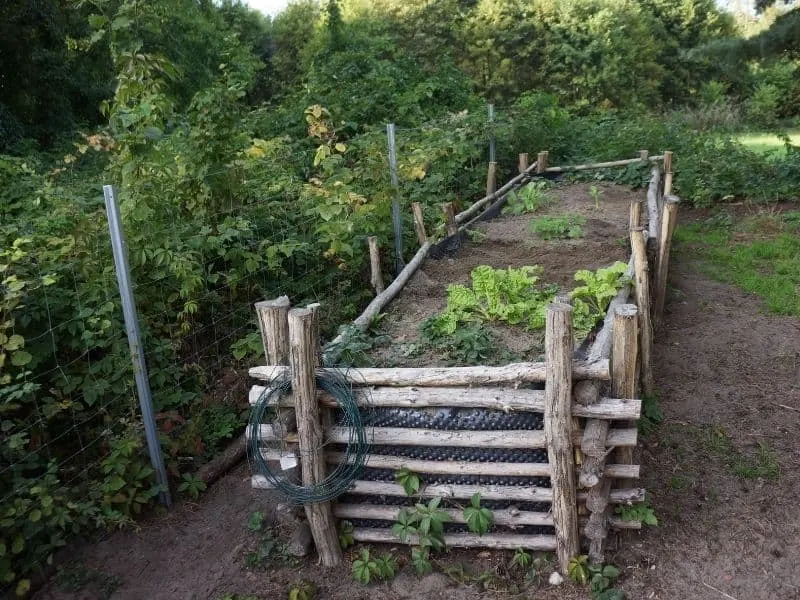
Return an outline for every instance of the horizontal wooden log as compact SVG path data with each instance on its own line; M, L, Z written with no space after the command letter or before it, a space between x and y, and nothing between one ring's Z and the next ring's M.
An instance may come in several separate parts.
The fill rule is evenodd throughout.
M551 473L550 465L546 463L512 463L457 461L443 461L412 459L401 457L371 454L366 458L366 467L397 470L405 468L418 473L467 475L539 477L548 477ZM638 478L640 473L639 465L605 465L604 475L612 477L621 477ZM327 461L334 464L342 462L346 457L343 453L329 452L325 454Z
M482 431L459 430L453 431L412 428L375 427L366 429L366 436L369 443L377 445L399 445L422 446L509 448L546 448L546 442L544 430L516 430ZM609 430L606 442L609 447L636 447L638 431L634 428ZM259 439L264 442L278 442L295 443L296 433L285 433L269 424L261 424L258 431ZM351 440L350 427L331 427L326 442L346 444ZM577 429L573 434L573 444L580 445L584 433ZM252 436L253 432L252 428L248 428L248 435Z
M346 519L362 519L396 521L402 507L394 506L363 504L336 504L333 510L336 517ZM553 526L553 519L550 513L523 511L513 508L492 510L493 518L495 524L509 527L526 526ZM463 515L463 510L452 508L443 508L444 512L448 513L453 523L465 523L466 521Z
M363 504L337 504L333 508L334 516L343 519L360 519L396 521L402 507L398 506ZM551 513L547 513L528 511L522 511L513 507L503 509L492 510L494 524L513 528L520 526L540 526L544 527L553 526L553 518ZM640 521L624 521L618 518L610 518L609 525L615 529L641 529L642 525ZM454 523L465 523L462 509L444 509Z
M365 408L423 408L436 407L483 408L508 412L517 411L544 412L544 390L486 387L462 388L435 387L425 388L403 387L380 387L369 389L358 389L354 390L358 406ZM597 403L590 405L573 403L572 415L576 417L599 419L617 419L624 420L639 419L641 412L641 399L624 399L600 398ZM251 405L257 404L268 391L268 387L257 385L250 388L249 399ZM319 402L328 407L338 406L336 400L324 392L318 392ZM280 406L293 406L293 399L289 396L280 400Z
M497 534L488 533L482 536L470 533L453 533L444 535L443 539L447 547L477 547L499 549L515 549L522 548L535 551L553 551L556 546L555 536L543 535ZM418 540L416 536L411 536L406 542L402 542L388 529L355 528L352 534L355 541L361 542L418 545Z
M583 164L569 166L551 167L546 168L546 172L553 173L559 173L579 171L605 168L626 166L639 163L655 162L663 160L663 155L649 156L646 162L640 157L635 158L604 162Z
M509 193L516 187L520 185L530 178L532 173L537 170L537 163L535 162L524 171L507 182L504 186L492 193L488 194L474 203L465 210L455 216L456 223L460 224L468 220L485 206L503 197Z
M460 386L511 383L540 383L545 381L546 366L544 362L515 363L496 367L481 366L463 367L391 368L331 369L321 369L323 373L328 371L338 377L345 377L353 386L388 386L399 387ZM609 361L605 359L591 362L585 361L573 361L573 376L575 380L590 379L610 380ZM259 366L249 369L250 376L260 380L271 381L279 378L283 379L289 376L289 368L282 366Z

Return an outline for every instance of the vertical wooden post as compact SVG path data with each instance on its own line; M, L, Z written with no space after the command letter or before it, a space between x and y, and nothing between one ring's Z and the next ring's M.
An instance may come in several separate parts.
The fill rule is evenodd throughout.
M382 293L385 289L381 270L380 253L378 245L378 241L376 236L370 236L368 239L369 252L370 256L371 278L371 284L375 290L376 294Z
M644 161L642 162L647 162L649 158L649 151L645 149L639 151L640 160Z
M454 203L450 202L442 205L445 218L447 236L450 237L458 234L458 226L455 219L455 208Z
M540 174L545 172L548 166L548 151L540 151L537 156L537 165L536 172Z
M320 343L320 313L321 303L310 303L306 308L312 312L312 322L313 326L312 337L316 344L315 351L316 360L315 361L315 366L320 368L323 364L322 359L322 347Z
M611 368L611 392L613 397L620 398L634 398L636 394L636 372L638 356L638 318L639 311L635 305L626 304L617 307L614 316L614 325L612 343ZM633 454L633 449L629 447L617 448L617 457L621 464L632 464Z
M258 302L255 306L264 348L265 357L268 365L288 365L289 359L289 348L288 313L291 305L288 296L282 296L276 299Z
M519 153L519 157L518 167L520 175L521 174L528 170L529 164L529 158L528 153Z
M631 216L630 239L634 268L636 302L639 312L639 359L642 389L644 394L649 395L654 392L654 385L651 362L652 342L653 333L651 319L650 280L647 253L641 221L641 203L634 201L631 205ZM638 213L638 218L634 213Z
M662 317L666 299L666 293L671 245L671 240L676 224L679 199L674 196L665 196L665 200L661 220L661 227L656 268L656 275L654 307L654 319L658 324Z
M663 195L666 196L672 194L673 166L673 151L664 151L664 188Z
M307 309L292 309L288 314L290 361L292 376L292 389L297 415L298 429L303 485L310 486L320 483L325 479L326 475L323 447L324 438L316 394L316 348L318 344L313 338L315 328L314 321L314 311ZM329 502L319 502L305 505L306 514L318 553L324 566L329 567L340 565L343 559L334 519Z
M572 391L572 360L573 350L572 307L563 303L553 303L547 308L545 341L546 361L546 374L544 422L553 497L552 506L560 571L566 574L570 559L579 554L579 542L576 487L572 439L571 403Z
M489 196L495 193L496 189L496 162L490 162L488 166L486 188L486 195Z
M421 204L415 201L412 205L412 210L414 223L416 232L420 246L424 245L427 240L427 236L424 223L423 210Z

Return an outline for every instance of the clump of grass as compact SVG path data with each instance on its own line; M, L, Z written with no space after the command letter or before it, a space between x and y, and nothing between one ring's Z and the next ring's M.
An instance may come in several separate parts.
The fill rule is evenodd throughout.
M761 478L776 481L780 474L780 466L774 451L764 442L759 442L754 454L744 453L734 446L724 429L720 427L710 428L708 435L708 445L714 453L723 458L734 475L743 479L756 479Z
M560 239L576 239L584 236L583 226L587 220L583 216L574 214L567 214L555 216L545 216L532 219L531 224L531 228L533 232L543 239L547 240Z

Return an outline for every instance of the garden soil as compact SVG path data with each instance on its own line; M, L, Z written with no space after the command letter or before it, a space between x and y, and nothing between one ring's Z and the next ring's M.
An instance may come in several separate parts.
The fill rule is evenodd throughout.
M797 505L800 449L795 439L800 426L800 320L764 314L763 303L733 287L712 281L697 271L690 248L677 248L671 279L671 292L664 326L657 331L654 364L665 420L657 431L646 436L641 451L643 481L659 519L659 526L627 534L607 558L623 570L621 586L632 600L791 600L800 598L800 515ZM510 583L524 585L519 576L505 569L512 553L457 550L440 558L439 567L450 567L451 577L440 573L418 579L405 564L394 582L365 587L351 581L349 566L325 570L312 557L293 567L274 564L263 570L245 568L245 556L257 540L246 524L254 510L270 515L278 499L267 492L250 490L248 467L244 464L218 482L196 502L182 502L167 514L150 515L135 528L115 533L102 540L73 546L62 559L120 582L110 597L121 600L210 599L251 596L260 600L286 598L291 582L307 578L318 585L317 599L346 600L442 597L463 600L516 597L508 592ZM736 461L753 461L759 446L774 453L781 470L776 478L745 479L735 474ZM544 583L515 596L543 600L588 599L586 591L567 583L555 588ZM96 599L104 596L91 584L79 592L64 592L52 581L35 595L36 600ZM476 577L466 584L464 576L451 570L456 564ZM390 546L374 550L404 556L408 551ZM509 264L528 264L528 259L505 255Z

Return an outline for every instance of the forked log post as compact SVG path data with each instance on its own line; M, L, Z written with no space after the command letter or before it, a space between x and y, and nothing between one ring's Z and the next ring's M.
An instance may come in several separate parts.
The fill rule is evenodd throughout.
M442 205L445 220L447 236L450 237L458 234L458 226L455 217L455 206L451 201Z
M537 161L536 172L540 174L546 172L548 165L548 151L540 151L537 156Z
M612 376L611 385L613 393L625 393L632 397L636 395L636 375L638 348L638 308L630 303L617 307L614 316L614 330L611 362ZM617 448L617 462L621 464L633 464L633 448ZM635 422L628 422L627 425L635 427Z
M654 306L654 320L659 323L662 317L666 299L667 284L671 246L671 241L676 224L679 199L674 196L666 196L661 217L661 228L656 266L656 278Z
M654 393L654 384L651 359L653 344L653 333L651 315L650 283L649 266L646 253L646 247L643 232L632 228L630 232L630 238L634 268L636 303L639 310L639 369L642 392L646 395Z
M371 278L371 283L377 295L385 291L381 269L380 252L377 237L371 235L368 239L369 252L370 256Z
M315 328L313 311L308 309L292 309L288 314L290 362L292 375L292 390L294 395L297 418L299 448L303 485L312 486L321 482L327 477L323 449L323 433L319 407L316 398L316 348L319 340L313 339ZM322 563L327 567L338 566L343 559L334 519L329 502L318 502L305 505L306 514L315 544Z
M412 205L412 210L415 229L420 246L424 245L428 240L424 222L422 205L415 201Z
M547 443L548 461L551 467L552 506L559 564L562 573L567 573L570 560L578 554L580 549L572 437L571 431L572 361L573 348L572 307L562 303L553 303L547 308L545 343L546 362L547 366L545 389L544 425Z
M526 172L529 166L529 158L528 153L519 153L518 169L520 174L522 174Z
M496 190L496 162L490 162L488 165L486 187L486 195L489 196L494 194Z

